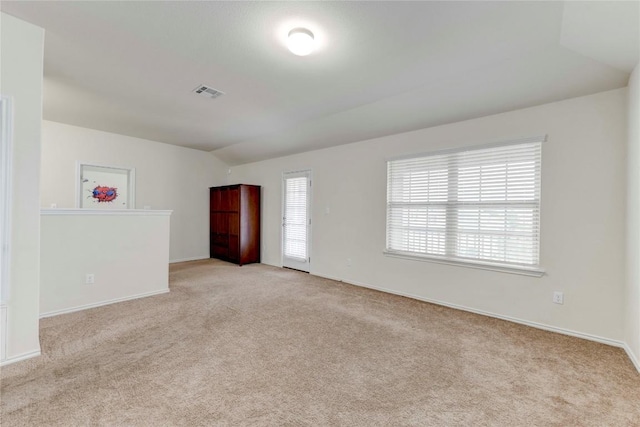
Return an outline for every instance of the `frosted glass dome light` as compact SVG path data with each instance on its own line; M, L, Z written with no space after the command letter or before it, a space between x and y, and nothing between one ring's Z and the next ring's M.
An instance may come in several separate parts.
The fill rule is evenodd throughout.
M301 56L305 56L311 53L314 49L314 37L313 33L309 30L305 28L294 28L289 32L287 41L287 45L290 51L296 55Z

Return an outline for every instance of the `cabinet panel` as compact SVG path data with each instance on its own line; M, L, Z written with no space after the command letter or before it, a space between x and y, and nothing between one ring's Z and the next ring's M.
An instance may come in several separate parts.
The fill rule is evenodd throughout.
M220 189L211 189L210 194L210 211L217 211L221 210L221 193Z
M210 212L210 223L211 233L216 234L222 234L227 235L229 231L229 225L228 216L229 214L225 212Z
M229 214L225 212L221 212L223 213L217 213L216 216L217 220L216 225L217 232L222 235L228 235L229 231Z
M219 210L224 211L228 211L229 209L229 197L228 199L229 193L228 188L224 187L219 190L220 194L220 201Z
M240 243L241 260L248 260L255 259L260 260L260 187L248 187L241 190L241 204L242 214L240 220L240 232L241 236Z
M239 240L239 236L229 235L228 256L228 260L232 262L238 263L240 261Z
M228 228L229 234L237 236L240 234L240 224L239 217L240 217L239 213L238 213L231 212L227 214L228 216Z
M238 212L240 209L239 197L240 189L238 188L230 188L228 191L228 210Z
M211 247L211 251L210 255L211 257L220 258L224 258L222 259L228 258L229 250L227 246L220 246L212 245Z

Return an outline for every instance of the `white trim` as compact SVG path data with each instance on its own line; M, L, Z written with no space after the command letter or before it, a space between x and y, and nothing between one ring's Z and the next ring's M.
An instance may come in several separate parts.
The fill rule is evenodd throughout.
M78 161L76 161L76 208L82 208L82 170L83 166L97 167L110 169L123 170L128 171L127 188L128 193L127 202L128 209L135 209L135 190L136 186L135 181L135 168L125 167Z
M0 180L0 199L0 303L6 303L10 298L10 285L11 253L12 247L11 243L12 229L11 225L12 211L12 176L13 154L13 101L11 97L0 94L1 135L0 136L0 172L2 176Z
M270 266L278 268L283 268L282 265L280 265L272 263L267 262L263 260L261 260L260 264L267 265L265 266Z
M442 258L424 255L413 255L406 253L398 252L382 251L385 256L404 259L450 265L507 273L535 277L541 277L546 273L543 269L520 266L504 265L496 263L492 263L479 261L471 261Z
M548 138L548 134L544 134L536 136L514 139L473 145L469 145L453 148L408 154L395 157L386 158L385 162L432 156L439 155L459 153L469 151L513 145L538 142L542 143L546 142Z
M210 259L211 257L207 255L203 256L191 257L186 258L171 260L169 262L170 264L175 263L187 262L192 261L196 261L201 260Z
M636 355L633 352L627 343L626 344L625 342L623 347L626 352L628 356L631 360L638 372L640 373L640 361Z
M381 287L369 285L361 282L342 280L334 277L322 275L317 273L311 273L316 276L352 285L366 288L430 303L455 309L499 319L528 326L539 329L584 339L616 347L625 348L626 344L623 341L615 340L590 334L557 327L540 323L502 315L457 304L453 304L439 300L423 297L408 293L401 292Z
M109 210L95 209L56 209L41 209L41 215L55 216L56 215L86 215L121 216L168 216L172 214L173 210L158 210L136 209Z
M8 306L5 304L0 304L0 363L6 359L7 341L7 335L8 329L7 325L8 317Z
M35 350L37 351L33 351L25 353L12 357L8 358L0 363L0 367L2 367L21 361L40 356L41 355L41 351L39 350Z
M162 289L164 290L154 291L148 292L120 298L117 298L100 302L59 310L52 311L40 314L40 319L55 316L84 310L126 301L162 294L170 292L170 289Z

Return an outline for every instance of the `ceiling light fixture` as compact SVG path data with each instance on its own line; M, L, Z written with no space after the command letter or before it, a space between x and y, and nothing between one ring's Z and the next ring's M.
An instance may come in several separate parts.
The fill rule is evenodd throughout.
M296 55L301 56L305 56L311 53L314 49L314 37L313 33L309 30L305 28L293 28L288 34L287 45L290 51Z

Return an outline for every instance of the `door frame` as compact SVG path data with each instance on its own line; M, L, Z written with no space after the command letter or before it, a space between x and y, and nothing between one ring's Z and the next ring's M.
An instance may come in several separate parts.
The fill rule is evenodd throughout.
M7 333L8 329L7 324L8 318L7 313L10 288L11 242L12 184L13 144L13 98L0 94L0 362L6 360Z
M312 220L312 204L313 196L312 192L313 188L312 182L313 178L312 168L300 169L285 171L282 173L281 184L281 213L280 217L281 225L280 229L281 239L280 238L281 248L280 252L281 256L281 266L285 269L284 243L285 236L284 229L285 208L286 198L286 179L290 177L301 176L307 176L309 184L307 194L307 218L308 222L307 227L307 254L306 269L304 269L305 265L301 265L300 271L310 272L311 268L311 262ZM285 267L288 268L296 268L292 267Z

